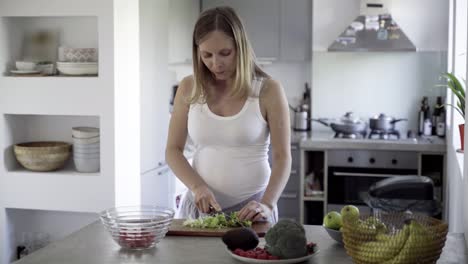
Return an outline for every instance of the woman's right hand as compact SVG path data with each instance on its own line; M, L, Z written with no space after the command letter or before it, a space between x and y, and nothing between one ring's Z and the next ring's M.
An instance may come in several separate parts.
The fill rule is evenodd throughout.
M212 192L206 185L202 185L193 189L192 192L194 193L195 203L195 204L200 211L204 213L210 213L211 209L209 208L214 208L214 210L219 211L223 210L219 204L218 204Z

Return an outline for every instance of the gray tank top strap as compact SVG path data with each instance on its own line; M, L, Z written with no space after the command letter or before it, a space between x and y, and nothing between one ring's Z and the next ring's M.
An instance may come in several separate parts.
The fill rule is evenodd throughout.
M254 97L259 97L260 95L261 90L263 86L265 78L263 77L254 77L253 81L252 82L252 93Z

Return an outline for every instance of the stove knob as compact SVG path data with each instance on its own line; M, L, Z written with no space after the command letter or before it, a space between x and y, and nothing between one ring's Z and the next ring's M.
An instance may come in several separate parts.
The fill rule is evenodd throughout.
M353 157L348 157L347 161L349 162L347 163L353 163L354 160Z
M373 164L375 163L375 159L374 158L370 158L369 161L372 165Z
M397 159L392 159L392 161L391 161L393 165L396 165L398 163Z

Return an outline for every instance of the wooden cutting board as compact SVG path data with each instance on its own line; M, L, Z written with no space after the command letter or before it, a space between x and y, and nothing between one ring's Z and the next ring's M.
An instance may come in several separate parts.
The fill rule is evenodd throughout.
M183 226L183 222L187 219L174 219L172 222L166 235L169 236L192 236L215 237L220 237L224 235L224 233L235 228L210 229L208 228L194 228ZM252 224L252 229L257 233L259 237L264 237L269 228L271 224L268 222L256 222Z

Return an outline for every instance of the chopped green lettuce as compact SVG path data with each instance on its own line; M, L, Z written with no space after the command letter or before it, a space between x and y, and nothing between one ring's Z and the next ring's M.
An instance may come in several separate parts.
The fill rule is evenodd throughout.
M212 216L207 216L201 217L197 219L187 219L182 225L195 228L209 228L213 229L217 228L236 227L251 227L253 223L249 220L240 221L238 217L238 212L231 212L228 216L223 213L219 213Z

